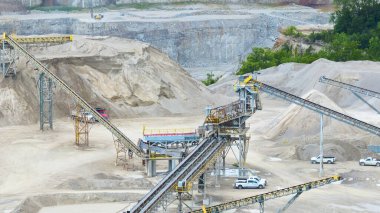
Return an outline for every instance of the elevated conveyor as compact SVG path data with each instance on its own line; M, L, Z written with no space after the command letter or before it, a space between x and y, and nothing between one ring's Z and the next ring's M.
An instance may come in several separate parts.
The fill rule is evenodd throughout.
M16 42L20 44L39 44L44 43L42 44L51 43L62 43L69 42L73 41L73 36L71 35L67 35L47 36L21 36L11 35L12 39ZM2 37L0 38L0 42L7 41L8 39L7 40L8 37L6 33L3 33Z
M216 159L221 153L224 149L226 142L215 137L215 131L208 136L209 137L204 138L198 146L173 170L165 177L147 194L128 212L138 213L147 212L153 212L158 210L160 203L165 202L165 198L170 195L173 191L178 181L183 180L190 182L194 179L198 178Z
M370 90L359 87L353 85L330 79L324 76L321 76L319 80L319 82L327 84L341 88L346 89L352 92L365 95L367 96L374 97L380 99L380 93Z
M290 102L301 106L324 115L328 116L337 120L359 128L370 133L380 136L380 128L373 125L351 117L328 108L307 100L291 94L276 88L255 80L252 80L246 84L241 84L238 86L245 86L252 87L258 89L263 92L270 94Z
M10 36L5 35L6 41L18 52L23 55L34 64L36 68L37 68L47 76L45 77L51 78L54 83L65 91L73 98L74 98L81 107L92 114L97 120L111 132L124 147L137 155L143 158L143 153L140 148L136 145L125 135L115 126L108 120L103 117L71 88L53 73L48 70L44 65L31 54L28 52L18 43Z
M263 203L268 200L277 198L287 196L294 194L300 194L309 190L321 187L328 184L341 180L341 176L333 176L331 177L322 179L305 183L269 192L248 197L228 202L208 207L205 207L202 209L191 211L191 213L219 213L219 212L246 206L251 205L257 203Z

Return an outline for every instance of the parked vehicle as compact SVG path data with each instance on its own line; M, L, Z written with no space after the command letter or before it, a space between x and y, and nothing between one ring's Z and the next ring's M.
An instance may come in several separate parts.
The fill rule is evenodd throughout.
M78 115L78 112L75 110L74 109L71 113L72 120L73 119L74 119L78 117L79 117L79 118L82 122L86 120L88 122L92 123L96 122L96 120L94 116L89 112L87 112L83 110L80 111Z
M94 109L104 118L108 120L109 119L109 115L107 113L105 108L97 107ZM96 121L98 121L97 119Z
M234 188L242 189L247 188L257 188L262 189L266 186L267 182L265 179L262 179L256 176L252 176L254 177L244 178L239 178L235 181Z
M331 164L335 163L336 160L335 157L333 157L323 156L323 163ZM320 163L321 161L321 157L319 156L315 157L312 157L311 159L311 163L313 164Z
M368 157L365 159L360 159L359 161L359 165L364 166L380 166L380 160L375 159L377 158Z

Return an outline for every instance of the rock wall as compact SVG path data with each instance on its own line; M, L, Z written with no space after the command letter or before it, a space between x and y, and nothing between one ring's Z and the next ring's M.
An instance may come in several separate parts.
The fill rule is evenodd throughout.
M334 0L198 0L194 1L190 0L92 0L93 6L100 6L112 4L119 4L142 3L165 3L188 2L193 2L216 3L232 3L243 4L250 3L271 4L275 4L294 3L304 5L318 5L331 4ZM90 7L90 0L51 0L52 3L58 5L64 5L78 7ZM17 0L26 6L30 6L40 5L44 0Z
M295 10L293 11L284 11L256 13L243 15L232 14L228 15L218 14L199 14L181 19L147 19L143 18L136 21L134 14L130 13L128 19L128 14L110 14L104 13L105 17L102 21L89 20L86 15L87 20L76 18L36 19L10 20L0 22L0 32L15 32L21 35L46 34L56 33L63 34L72 34L102 36L115 36L137 40L149 43L169 55L170 58L176 61L185 68L198 67L205 67L225 65L238 63L245 55L251 51L252 47L271 47L278 35L278 28L281 26L307 24L323 24L328 23L328 14L319 13L313 10L305 12Z

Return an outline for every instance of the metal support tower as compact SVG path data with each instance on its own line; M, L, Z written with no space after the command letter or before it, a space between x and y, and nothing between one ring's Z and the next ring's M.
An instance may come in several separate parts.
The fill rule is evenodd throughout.
M50 129L53 129L53 93L52 89L53 85L51 78L47 78L43 72L42 71L39 75L38 85L39 93L40 113L40 130L45 130L44 126L45 126L46 123Z
M3 75L3 78L12 77L14 78L16 75L16 63L17 56L16 52L12 46L8 44L5 40L1 40L0 57L0 68Z
M81 105L77 105L76 108L76 117L74 118L75 126L75 144L80 147L88 147L89 145L89 122L86 116L82 113L83 109L79 106Z

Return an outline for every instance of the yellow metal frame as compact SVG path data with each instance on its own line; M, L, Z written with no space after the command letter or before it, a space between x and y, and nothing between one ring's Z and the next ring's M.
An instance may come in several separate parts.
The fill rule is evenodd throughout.
M214 212L218 212L231 209L235 209L244 206L251 205L258 202L263 202L267 200L281 197L306 191L326 185L337 181L342 180L342 176L336 175L334 176L318 180L305 183L298 185L285 188L269 192L248 197L241 199L228 202L220 204L213 206L206 207L204 206L200 209L191 211L191 213L201 213Z
M78 104L76 107L75 127L75 144L78 146L83 146L88 147L89 145L89 121L88 121L86 116L85 116L81 113L82 109Z
M143 135L158 134L173 134L190 133L194 133L195 131L195 129L188 128L184 128L176 129L178 128L168 129L147 129L145 125L143 127Z
M17 36L13 34L11 35L13 39L13 40L19 43L27 44L46 43L61 43L72 42L74 38L73 39L73 35L67 35L47 36L33 36L29 37ZM3 40L7 41L7 35L4 31L0 40L1 43Z
M174 187L176 192L185 193L183 192L188 192L190 191L192 187L192 183L190 182L185 184L187 185L184 187L179 187L178 184Z

